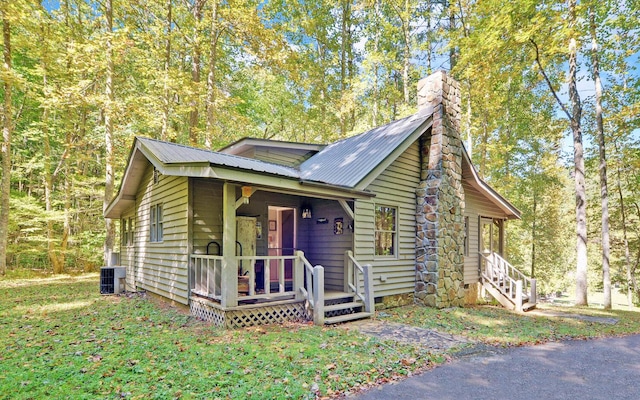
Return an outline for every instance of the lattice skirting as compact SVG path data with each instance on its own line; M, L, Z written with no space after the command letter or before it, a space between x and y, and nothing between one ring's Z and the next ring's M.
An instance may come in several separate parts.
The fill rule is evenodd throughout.
M190 305L191 314L200 319L211 322L217 326L229 328L236 328L286 322L284 321L291 321L310 320L310 317L305 308L304 302L290 303L274 305L261 305L254 308L246 309L224 310L211 305L205 301L192 297Z

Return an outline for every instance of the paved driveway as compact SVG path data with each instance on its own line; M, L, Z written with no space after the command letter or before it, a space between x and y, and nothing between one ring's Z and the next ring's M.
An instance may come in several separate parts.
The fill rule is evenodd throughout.
M621 338L608 338L595 340L558 342L535 346L512 349L487 355L474 355L463 358L400 382L379 387L355 397L359 399L431 399L436 400L489 399L493 400L504 399L534 400L559 399L578 399L635 400L640 399L640 334Z

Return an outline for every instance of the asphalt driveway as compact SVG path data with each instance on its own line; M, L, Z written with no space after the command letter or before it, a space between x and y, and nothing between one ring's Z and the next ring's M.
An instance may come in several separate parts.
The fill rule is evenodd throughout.
M517 399L521 400L574 399L640 400L640 334L627 337L556 342L495 352L490 351L464 356L450 363L397 383L374 388L353 398L363 399L431 399L435 400L488 399Z

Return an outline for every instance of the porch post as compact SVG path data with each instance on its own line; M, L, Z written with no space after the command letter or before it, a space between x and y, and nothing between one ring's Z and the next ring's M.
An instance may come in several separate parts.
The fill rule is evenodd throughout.
M298 249L295 253L296 257L294 261L293 280L293 289L295 292L295 296L296 300L303 300L303 295L301 290L304 286L304 271L305 267L302 258L304 257L304 253Z
M224 307L230 307L237 306L238 281L238 277L236 253L236 210L235 206L236 200L236 186L226 182L223 186L223 237L222 252L223 256L221 276L221 305Z

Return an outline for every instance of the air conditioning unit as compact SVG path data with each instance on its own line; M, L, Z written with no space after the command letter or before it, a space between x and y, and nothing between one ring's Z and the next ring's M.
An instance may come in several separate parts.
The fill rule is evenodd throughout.
M100 294L118 294L124 292L125 288L126 267L102 267L100 273Z

